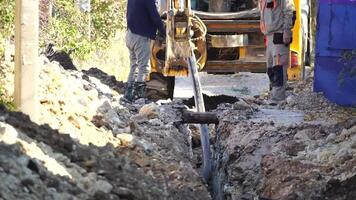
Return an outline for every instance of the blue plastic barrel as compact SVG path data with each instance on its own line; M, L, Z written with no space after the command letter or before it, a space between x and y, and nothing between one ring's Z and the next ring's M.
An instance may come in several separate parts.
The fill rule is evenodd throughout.
M316 46L316 51L314 90L317 92L321 92L331 101L344 106L356 106L356 1L352 0L319 0L317 23Z

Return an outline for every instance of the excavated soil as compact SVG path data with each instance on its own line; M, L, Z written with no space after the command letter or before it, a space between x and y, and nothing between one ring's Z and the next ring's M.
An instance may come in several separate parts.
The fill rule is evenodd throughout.
M298 199L303 200L331 199L346 200L356 199L355 184L356 172L355 168L356 156L356 110L352 108L343 108L330 103L319 94L313 93L311 87L311 80L306 83L299 83L293 85L286 103L276 106L265 105L263 99L252 99L246 103L238 102L232 105L220 106L219 110L221 122L216 129L217 137L214 147L214 175L211 183L212 187L213 199L242 199L251 200L255 199L292 200Z
M342 200L356 199L356 125L356 108L343 108L329 102L320 94L312 92L311 79L303 83L295 83L290 85L286 102L277 106L265 105L265 96L245 97L238 98L227 96L205 96L207 110L217 113L220 123L216 125L210 125L211 148L213 155L213 175L209 183L205 184L200 174L200 168L202 164L198 125L181 125L181 110L193 105L194 99L161 103L148 102L141 98L130 105L122 100L123 83L97 69L85 71L65 70L60 65L41 58L42 62L38 89L39 119L34 123L26 115L0 107L0 199L186 199L232 199L315 200L319 199ZM1 82L7 99L12 94L13 64L0 65Z
M130 104L121 101L122 83L96 69L83 72L71 70L65 70L56 63L51 63L44 59L40 74L38 93L39 105L39 119L35 122L31 121L25 114L7 110L3 105L0 109L0 176L2 180L0 184L0 199L12 200L19 199L196 199L212 199L192 159L191 142L187 126L179 123L179 111L183 106L176 102L163 105L152 103L148 104L142 99ZM6 77L13 76L13 69L8 68ZM11 86L11 82L6 83Z

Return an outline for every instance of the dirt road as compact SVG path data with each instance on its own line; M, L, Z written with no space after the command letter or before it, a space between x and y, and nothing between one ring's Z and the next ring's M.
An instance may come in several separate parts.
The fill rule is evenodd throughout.
M202 85L204 93L210 96L221 95L223 94L226 95L238 97L242 97L258 95L262 94L268 90L268 78L266 74L248 73L241 73L226 75L219 75L209 74L202 72L199 75ZM175 98L189 98L193 96L193 92L190 79L189 77L181 77L176 79L176 85L174 95Z

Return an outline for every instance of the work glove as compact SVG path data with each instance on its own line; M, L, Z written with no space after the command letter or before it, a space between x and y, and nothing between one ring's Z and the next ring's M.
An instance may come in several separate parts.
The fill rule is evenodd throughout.
M157 33L156 40L159 47L162 47L164 42L165 42L165 38L166 40L165 36L159 33L158 35Z
M167 18L167 11L164 11L161 15L161 19L162 19L166 20Z
M283 33L283 43L287 46L292 43L292 35L293 35L291 30L285 30Z

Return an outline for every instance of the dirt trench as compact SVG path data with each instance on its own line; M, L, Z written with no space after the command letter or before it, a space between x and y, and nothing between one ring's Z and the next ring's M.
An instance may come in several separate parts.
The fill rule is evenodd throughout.
M293 90L289 91L290 97L285 104L277 106L266 105L258 98L238 101L232 104L223 104L213 111L218 113L220 122L214 129L215 135L212 139L212 148L214 165L212 178L209 185L209 189L214 200L253 200L257 199L264 200L313 200L324 199L350 200L356 198L356 170L355 166L356 160L356 117L354 109L340 107L329 102L320 95L311 92L310 82L302 85L295 85Z
M131 104L121 100L121 95L122 84L107 75L97 70L82 71L65 70L56 63L47 63L41 68L39 90L39 122L33 122L24 114L17 112L10 111L0 105L0 178L5 181L0 181L0 199L12 200L17 199L152 199L211 199L205 184L198 171L192 163L188 136L185 132L188 127L179 124L179 113L175 107L180 107L174 102L163 105L155 103L146 104L144 99L138 100Z
M277 106L272 106L265 104L264 97L259 96L248 98L236 98L222 95L218 96L212 96L204 95L207 110L218 114L219 124L210 126L210 132L213 164L212 175L208 188L214 200L253 200L257 199L264 200L323 200L328 199L351 200L356 198L356 170L355 166L356 162L356 113L354 108L344 108L331 103L320 94L312 92L311 80L304 83L292 83L289 88L287 101ZM199 134L193 134L193 151L197 157L198 169L201 164L199 142ZM192 107L194 98L183 101L187 106ZM197 128L193 126L190 130L197 132Z
M218 113L219 124L210 126L212 157L214 162L213 173L208 186L204 183L199 173L202 165L199 132L195 125L179 125L179 111L183 106L179 100L163 104L152 103L145 106L145 101L139 100L130 105L121 101L122 84L105 74L94 70L80 72L63 70L55 64L49 64L42 68L41 76L40 101L41 125L31 122L27 116L0 108L0 140L8 139L16 143L11 145L0 143L0 176L7 184L0 183L0 197L6 199L34 199L44 197L57 200L61 195L73 199L222 199L230 200L241 199L326 199L347 200L355 199L356 155L356 112L352 109L339 107L330 103L320 95L312 92L311 82L294 85L289 91L287 100L283 105L274 106L264 105L263 97L237 98L226 96L206 97L206 105L209 111ZM61 171L54 174L46 166L53 163L53 158Z

